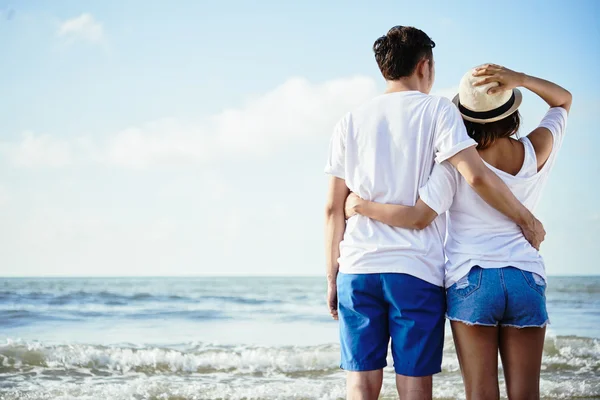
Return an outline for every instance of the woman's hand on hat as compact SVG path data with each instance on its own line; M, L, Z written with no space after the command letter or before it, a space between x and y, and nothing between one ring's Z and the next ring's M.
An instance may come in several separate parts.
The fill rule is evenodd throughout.
M474 83L474 86L479 86L491 83L496 81L499 85L491 88L488 90L488 94L494 94L513 89L523 84L525 78L525 74L511 70L502 66L494 64L486 64L474 69L473 76L478 77L484 78Z

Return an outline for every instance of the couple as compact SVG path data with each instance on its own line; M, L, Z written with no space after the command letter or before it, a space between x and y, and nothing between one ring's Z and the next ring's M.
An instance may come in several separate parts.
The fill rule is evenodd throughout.
M502 360L509 399L539 398L539 377L547 317L545 301L545 268L538 250L545 234L542 224L532 215L562 143L571 99L570 92L550 82L491 64L472 69L463 77L454 102L429 94L436 76L433 55L434 42L422 31L412 27L396 26L374 43L375 59L387 83L387 91L344 116L334 129L326 171L330 176L326 209L326 246L329 312L340 321L341 366L347 373L347 398L352 399L376 399L380 393L390 337L398 392L401 399L429 399L432 395L432 375L441 371L445 316L450 320L466 392L467 399L498 399L498 352ZM538 128L519 140L513 139L521 123L518 109L522 99L519 85L539 95L550 107Z

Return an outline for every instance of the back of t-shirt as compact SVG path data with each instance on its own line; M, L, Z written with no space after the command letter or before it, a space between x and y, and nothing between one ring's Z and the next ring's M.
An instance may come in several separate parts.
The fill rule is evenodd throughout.
M448 99L424 94L417 91L405 91L382 95L373 99L347 115L336 126L332 140L326 172L345 180L349 189L364 199L384 203L414 205L418 197L418 189L427 182L435 161L442 162L464 149L476 144L466 133L462 119L457 109ZM386 272L407 273L439 286L443 286L444 266L443 240L445 232L445 223L443 217L438 219L429 227L421 231L397 228L357 215L348 220L344 238L340 246L340 271L344 273L381 273Z
M516 224L508 218L487 204L447 162L436 166L425 186L420 189L420 198L440 215L448 210L448 236L446 244L446 287L449 287L469 272L474 265L484 268L499 268L510 266L535 273L545 278L545 269L543 260L538 251L529 244ZM521 138L525 148L525 157L522 170L514 176L488 165L506 184L517 198L533 213L539 201L551 170L555 163L558 152L562 145L567 121L567 111L560 107L549 109L539 126L549 130L553 138L552 152L544 165L538 172L535 150L528 138Z

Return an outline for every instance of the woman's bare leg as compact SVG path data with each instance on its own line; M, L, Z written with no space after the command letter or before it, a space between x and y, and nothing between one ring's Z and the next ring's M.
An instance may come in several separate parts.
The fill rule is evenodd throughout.
M451 321L452 331L458 358L465 387L466 396L467 400L494 400L499 399L498 368L498 349L499 327L493 327L474 325L468 325L461 322Z
M503 366L507 389L508 398L512 400L536 400L540 398L539 389L540 372L544 341L546 328L524 328L502 327L500 330L500 352Z

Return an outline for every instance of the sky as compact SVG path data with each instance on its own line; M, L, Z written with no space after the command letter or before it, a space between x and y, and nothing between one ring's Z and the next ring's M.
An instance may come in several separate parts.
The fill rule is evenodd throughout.
M462 75L472 67L489 61L557 82L572 92L574 99L564 146L536 213L549 232L542 249L549 275L600 274L596 253L600 230L599 194L600 158L595 154L600 145L597 117L600 112L600 84L596 73L600 68L600 1L505 1L501 5L476 1L326 1L184 1L170 2L127 0L110 2L86 1L0 0L0 276L275 275L324 275L323 210L327 180L323 172L332 127L344 113L382 92L385 86L372 55L372 43L394 25L412 25L424 30L435 40L436 79L434 93L453 96ZM546 110L545 102L527 92L522 108L524 134L534 128Z

